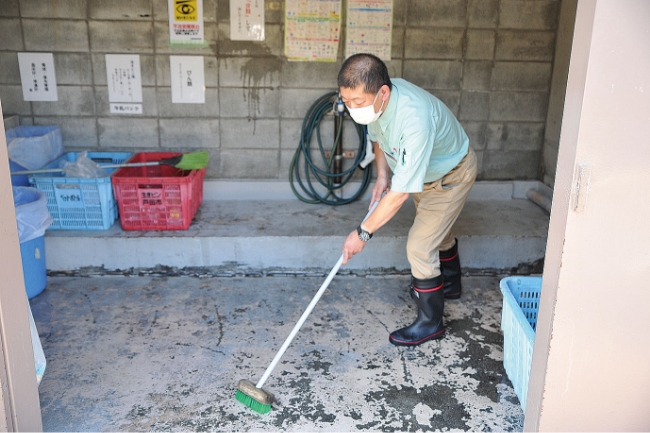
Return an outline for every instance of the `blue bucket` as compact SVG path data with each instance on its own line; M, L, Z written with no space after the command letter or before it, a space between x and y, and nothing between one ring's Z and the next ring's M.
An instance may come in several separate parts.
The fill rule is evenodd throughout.
M21 257L22 261L25 287L29 300L40 294L46 288L46 269L45 258L44 235L20 244Z

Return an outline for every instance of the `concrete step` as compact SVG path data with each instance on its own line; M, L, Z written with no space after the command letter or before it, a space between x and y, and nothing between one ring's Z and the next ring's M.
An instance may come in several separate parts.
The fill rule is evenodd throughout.
M47 268L54 271L75 270L87 267L102 267L107 270L127 270L133 268L151 268L159 265L179 268L196 267L231 267L249 269L281 268L286 269L330 269L340 257L342 243L346 235L355 228L367 212L368 200L337 207L305 204L296 199L248 200L212 200L209 192L189 229L185 231L123 231L118 221L107 231L77 231L47 230L45 239ZM458 238L462 264L465 269L489 269L507 270L538 265L544 256L549 217L545 211L527 199L482 193L479 185L474 190L453 230ZM345 269L353 271L387 269L407 272L409 268L405 253L406 238L415 213L413 204L410 200L391 222L375 234L363 252L352 259Z

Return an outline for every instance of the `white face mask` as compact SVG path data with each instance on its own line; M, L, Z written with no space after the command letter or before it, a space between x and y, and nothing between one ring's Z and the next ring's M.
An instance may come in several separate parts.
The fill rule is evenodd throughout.
M348 108L349 113L353 120L357 123L363 125L367 125L375 121L380 117L383 112L382 110L384 102L382 99L382 104L378 112L375 113L374 108L374 104L377 98L381 91L381 88L376 95L374 100L372 104L364 107L356 108Z

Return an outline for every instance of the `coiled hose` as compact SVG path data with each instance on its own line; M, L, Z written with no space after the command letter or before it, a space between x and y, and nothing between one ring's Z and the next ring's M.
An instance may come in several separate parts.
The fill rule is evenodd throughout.
M330 92L320 97L309 109L303 121L299 145L290 164L289 177L291 188L297 198L304 202L312 204L322 203L334 206L348 204L359 198L366 191L371 179L371 170L370 165L363 170L363 175L359 189L349 197L343 198L343 188L352 178L360 162L364 160L365 156L366 132L365 127L354 122L359 136L359 145L355 160L350 168L339 173L333 173L332 169L335 156L335 150L341 139L343 118L338 124L332 149L328 158L321 139L321 121L333 108L337 92ZM314 157L310 148L310 143L315 132L318 145L318 153ZM319 158L322 169L317 166L315 158ZM340 183L334 183L334 178L340 178ZM299 192L294 183L298 184L302 192Z

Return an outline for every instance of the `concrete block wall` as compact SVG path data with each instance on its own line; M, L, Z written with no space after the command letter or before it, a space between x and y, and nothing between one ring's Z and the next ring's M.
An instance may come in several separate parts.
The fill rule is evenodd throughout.
M18 114L22 124L57 124L62 127L65 147L70 150L139 151L208 149L212 155L207 177L221 179L287 180L289 164L298 144L302 122L309 107L319 96L336 89L336 76L344 57L345 27L337 63L288 62L283 55L284 1L265 0L266 38L262 43L229 40L229 0L203 0L206 47L199 49L168 47L167 0L58 0L54 3L37 0L0 0L0 98L6 115ZM468 133L480 160L480 180L539 179L556 39L559 0L394 0L392 60L387 62L391 75L412 81L442 99L458 117ZM140 54L143 91L143 115L131 116L109 114L104 54ZM54 52L59 102L23 102L16 52ZM171 104L169 55L201 55L205 57L206 104ZM359 142L352 124L346 123L346 149L354 150ZM331 126L324 125L324 135L331 134Z

